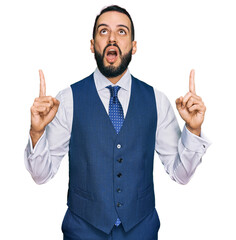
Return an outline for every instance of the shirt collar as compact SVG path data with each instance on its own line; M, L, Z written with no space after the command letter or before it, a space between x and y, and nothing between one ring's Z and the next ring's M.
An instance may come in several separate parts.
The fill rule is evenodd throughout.
M116 84L111 83L99 70L97 67L94 73L94 79L97 90L98 91L99 91L105 88L110 85L114 86L118 85L119 86L125 90L130 91L131 87L131 75L129 71L129 69L128 68L126 72L123 76Z

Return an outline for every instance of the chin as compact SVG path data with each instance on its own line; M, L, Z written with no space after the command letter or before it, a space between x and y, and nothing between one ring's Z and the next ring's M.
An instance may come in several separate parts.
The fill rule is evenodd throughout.
M115 67L119 67L121 63L121 61L117 60L119 61L116 61L112 63L110 63L106 61L105 62L104 66L107 67L111 66Z

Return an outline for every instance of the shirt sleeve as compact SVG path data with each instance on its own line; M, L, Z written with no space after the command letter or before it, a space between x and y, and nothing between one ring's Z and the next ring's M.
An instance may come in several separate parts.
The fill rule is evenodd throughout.
M202 133L200 137L193 134L184 126L182 133L181 132L173 109L167 97L160 91L154 90L155 92L157 110L158 120L157 126L156 135L155 149L159 156L161 161L164 166L165 170L173 180L181 184L187 184L191 178L195 171L197 167L202 161L202 157L206 151L210 144L210 143Z
M24 157L26 169L29 171L32 177L37 184L41 184L45 183L51 179L57 172L60 165L62 159L69 149L69 143L71 131L73 107L72 100L72 95L71 88L68 88L58 93L56 97L60 102L57 114L50 124L49 123L40 139L39 139L34 148L33 149L32 142L30 136L25 150Z

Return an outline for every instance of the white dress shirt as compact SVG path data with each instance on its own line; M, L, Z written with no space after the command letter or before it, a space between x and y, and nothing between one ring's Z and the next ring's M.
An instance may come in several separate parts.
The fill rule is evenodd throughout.
M185 127L181 133L176 117L169 101L163 93L154 89L158 117L155 144L155 149L159 156L163 164L166 171L172 179L182 184L186 184L190 179L197 167L201 162L202 157L210 144L208 140L202 135L199 137L193 134ZM73 115L73 95L70 87L58 93L56 97L60 102L57 114L51 123L48 124L44 133L38 141L33 149L30 136L25 151L25 165L27 169L36 183L41 184L45 183L53 177L57 172L62 159L69 149L69 143L71 134ZM121 87L118 93L118 97L123 109L124 117L126 116L130 98L132 78L128 69L124 75L116 84L112 84L108 79L104 77L97 68L94 73L94 77L95 85L101 100L108 114L109 111L110 90L105 87L109 85L117 85Z

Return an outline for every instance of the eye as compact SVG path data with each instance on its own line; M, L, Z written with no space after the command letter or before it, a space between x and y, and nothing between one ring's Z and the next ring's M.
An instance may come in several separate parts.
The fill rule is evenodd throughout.
M104 35L108 33L107 29L103 29L99 32L103 35Z
M126 31L122 29L120 29L119 32L120 35L126 35Z

